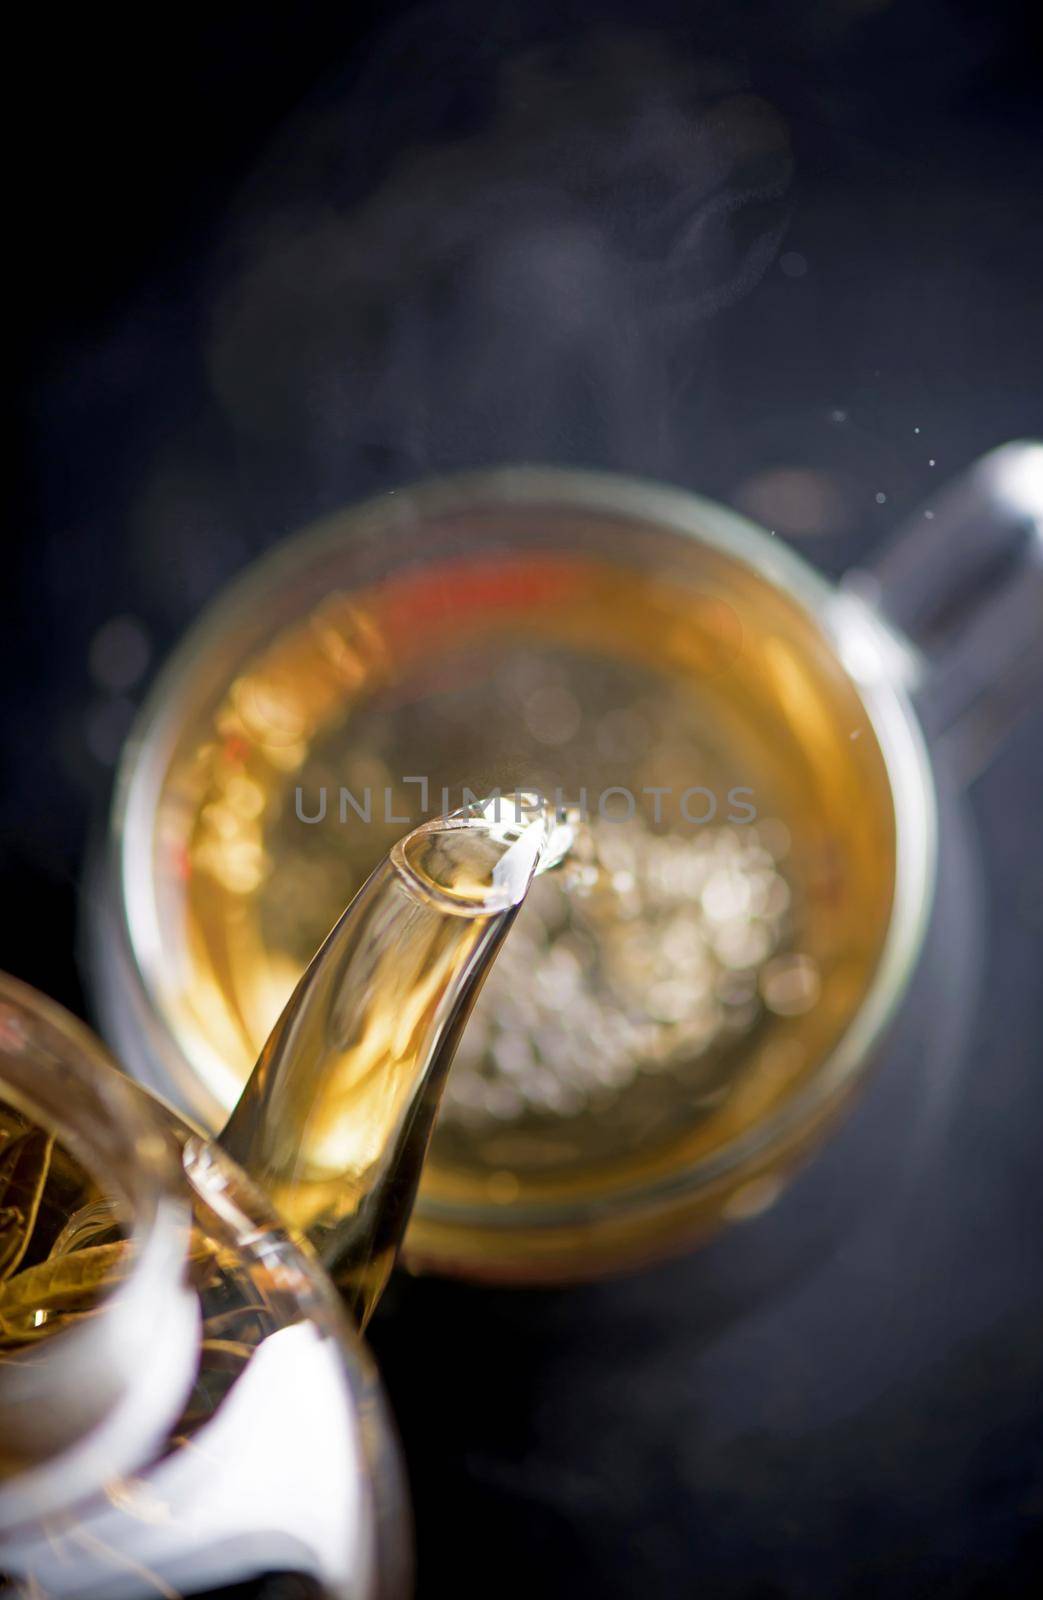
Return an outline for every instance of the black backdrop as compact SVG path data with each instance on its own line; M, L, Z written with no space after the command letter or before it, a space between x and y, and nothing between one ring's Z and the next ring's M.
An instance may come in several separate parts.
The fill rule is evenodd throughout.
M78 886L89 834L103 815L114 752L150 673L211 592L281 533L352 496L447 466L524 456L645 470L755 509L809 471L829 487L825 508L797 498L787 530L825 570L838 574L948 475L996 442L1041 431L1042 73L1027 7L942 0L539 4L219 6L159 14L33 13L16 27L9 75L25 96L7 147L18 465L5 562L1 966L85 1012L74 950ZM1043 1507L1039 1340L1043 1306L1038 1128L1043 1107L1041 717L1023 723L970 796L984 867L982 996L964 1040L974 1068L919 1209L912 1252L893 1230L867 1245L839 1245L755 1306L727 1290L743 1251L771 1253L772 1234L614 1286L518 1297L398 1280L372 1336L404 1434L417 1507L421 1593L678 1596L1002 1595L1028 1592L1032 1535ZM91 641L113 616L133 617L143 669L114 687L92 669ZM321 224L330 221L367 324L337 313L339 281L324 280ZM782 1204L786 1217L832 1201L827 1180L812 1177ZM522 231L489 200L509 180L525 190ZM275 270L284 221L316 247ZM675 142L693 135L702 157L692 182L677 175ZM841 1294L851 1310L839 1331L830 1309ZM891 1359L865 1383L880 1345ZM583 292L568 277L578 250Z

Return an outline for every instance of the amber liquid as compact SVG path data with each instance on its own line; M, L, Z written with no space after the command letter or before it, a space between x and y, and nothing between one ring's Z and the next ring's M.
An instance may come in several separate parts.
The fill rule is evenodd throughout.
M720 1148L776 1108L814 1073L851 1018L870 982L888 925L895 871L894 819L884 761L862 704L812 619L749 568L702 550L686 567L649 573L618 563L542 552L437 563L331 599L271 639L243 668L200 723L184 728L159 798L156 869L170 960L163 1010L178 1042L219 1108L230 1109L302 971L340 912L396 838L425 817L417 776L427 777L428 816L475 793L525 788L587 799L594 815L590 873L535 886L465 1034L423 1180L414 1235L423 1231L426 1204L496 1206L569 1198L662 1174ZM605 790L622 788L636 796L634 818L617 824L596 811ZM340 791L372 807L367 821Z
M252 1529L255 1490L229 1498L228 1483L248 1460L255 1475L260 1451L273 1482L299 1483L292 1452L298 1423L292 1396L303 1393L306 1407L318 1392L332 1427L350 1424L355 1403L365 1407L367 1375L352 1372L347 1347L337 1356L342 1330L340 1309L326 1281L274 1217L267 1202L220 1151L171 1116L168 1130L181 1147L192 1225L186 1226L184 1272L198 1300L200 1319L190 1388L172 1390L169 1423L147 1455L117 1472L103 1441L94 1445L95 1485L81 1500L31 1522L24 1546L17 1536L0 1551L0 1590L30 1597L78 1593L125 1592L129 1572L141 1593L197 1592L199 1582L184 1590L168 1581L166 1564L205 1576L209 1557L198 1548L207 1535L206 1505L217 1492L233 1529L241 1516ZM133 1229L121 1225L122 1199L107 1190L41 1126L0 1102L0 1247L0 1363L35 1363L45 1353L60 1363L64 1334L86 1319L114 1314L106 1301L132 1267ZM49 1424L55 1416L42 1396L38 1422L20 1418L16 1437L0 1436L0 1483L42 1466L60 1473L62 1456L49 1454ZM325 1505L319 1488L301 1539L302 1561L312 1561L306 1538L318 1514L338 1529L347 1513L339 1491L333 1489ZM151 1370L127 1371L128 1384L164 1384L162 1344L157 1338ZM282 1416L286 1440L273 1436L265 1418ZM325 1426L313 1411L308 1439ZM244 1577L250 1570L250 1547L242 1553ZM275 1491L272 1516L283 1513ZM113 1339L117 1361L125 1353Z
M12 1107L0 1101L0 1359L92 1313L103 1287L102 1278L86 1274L80 1282L63 1287L59 1272L48 1270L68 1249L93 1244L93 1237L71 1235L70 1218L92 1214L103 1202L102 1191L71 1154L44 1130ZM106 1212L104 1226L107 1239L120 1238L111 1210ZM114 1260L111 1281L116 1281L119 1266Z
M129 1270L132 1249L118 1199L104 1188L47 1129L0 1101L0 1362L24 1359L42 1341L104 1311L103 1302ZM280 1270L269 1274L264 1265L257 1214L246 1216L242 1226L253 1242L252 1252L243 1251L235 1229L207 1200L220 1189L224 1211L241 1180L231 1168L224 1180L221 1153L205 1149L196 1156L190 1139L187 1169L194 1194L193 1228L186 1242L188 1275L200 1298L202 1333L195 1387L170 1433L167 1449L174 1449L211 1417L261 1341L278 1327L302 1315L291 1294L293 1269L282 1258L289 1250L273 1226L271 1256ZM25 1463L0 1451L0 1477L22 1470ZM249 1202L263 1219L268 1217L267 1204L250 1190ZM171 1122L179 1138L186 1132Z

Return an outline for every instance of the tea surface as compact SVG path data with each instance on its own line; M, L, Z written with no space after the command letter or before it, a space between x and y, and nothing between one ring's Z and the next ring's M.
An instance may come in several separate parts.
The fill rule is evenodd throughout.
M812 619L747 568L703 553L692 572L645 571L591 558L505 554L415 569L326 601L255 655L202 722L184 730L159 800L156 867L163 924L181 941L177 977L163 999L174 1034L219 1104L230 1107L306 962L368 873L408 826L477 794L528 788L587 804L591 827L586 861L534 887L466 1031L435 1136L420 1199L490 1203L573 1194L587 1184L640 1180L718 1149L783 1101L823 1060L865 993L886 933L894 875L894 817L883 759L864 708Z

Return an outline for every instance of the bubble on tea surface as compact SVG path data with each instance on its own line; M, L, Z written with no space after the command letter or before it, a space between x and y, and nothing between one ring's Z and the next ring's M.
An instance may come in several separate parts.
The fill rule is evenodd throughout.
M499 1122L571 1117L588 1110L596 1115L644 1075L693 1072L693 1064L750 1033L767 1009L811 1005L814 979L804 959L780 955L788 927L790 893L764 840L778 847L789 843L784 831L723 825L657 835L640 816L625 824L594 817L581 829L565 870L537 880L486 984L450 1075L441 1115L445 1127L479 1131L491 1115Z

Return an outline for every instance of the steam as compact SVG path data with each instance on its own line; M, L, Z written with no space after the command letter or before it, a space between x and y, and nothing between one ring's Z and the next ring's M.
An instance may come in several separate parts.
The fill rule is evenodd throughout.
M736 67L679 60L661 40L618 31L542 48L493 49L475 6L440 6L417 13L376 43L362 77L284 131L246 192L224 248L209 356L213 388L249 459L271 457L317 501L334 504L371 487L435 470L511 459L569 460L688 477L693 446L679 421L681 397L698 382L711 383L706 342L712 319L747 296L777 253L785 225L784 196L791 168L786 130L772 108L747 90Z

